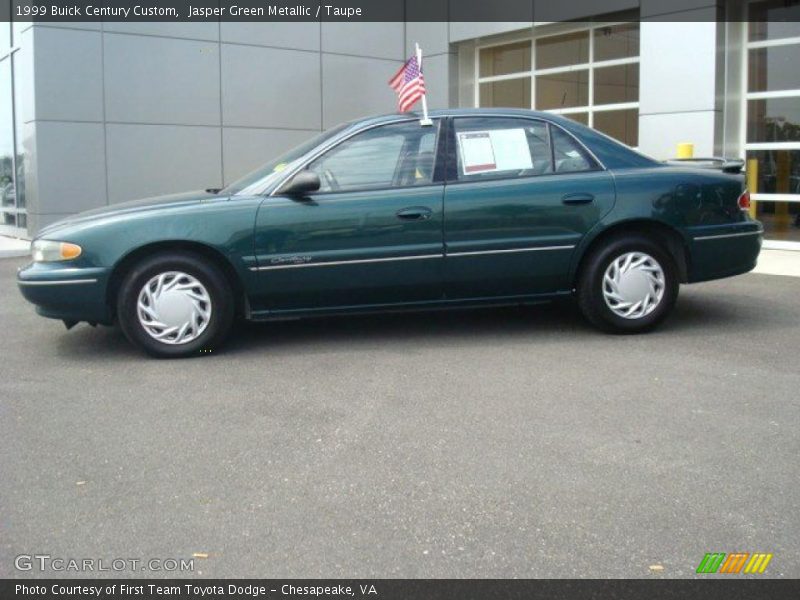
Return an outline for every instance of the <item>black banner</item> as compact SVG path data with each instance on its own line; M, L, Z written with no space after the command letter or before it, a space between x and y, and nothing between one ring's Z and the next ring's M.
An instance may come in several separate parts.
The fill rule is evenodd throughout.
M800 580L771 580L716 577L712 579L684 580L398 580L385 579L323 580L280 580L276 579L230 580L114 580L110 579L18 580L0 580L0 598L18 600L26 598L41 600L151 600L171 598L218 600L231 598L278 599L289 600L315 598L330 600L350 599L407 600L420 598L430 600L509 600L513 599L582 600L658 600L662 599L747 600L800 598Z
M653 21L800 21L800 4L795 0L763 0L750 4L744 0L685 0L677 2L641 0L310 0L0 0L0 21L43 22L152 21L166 22L243 21L300 22L304 21L375 22L397 21L412 22L442 21L469 22L551 22L598 19L620 21L648 20Z

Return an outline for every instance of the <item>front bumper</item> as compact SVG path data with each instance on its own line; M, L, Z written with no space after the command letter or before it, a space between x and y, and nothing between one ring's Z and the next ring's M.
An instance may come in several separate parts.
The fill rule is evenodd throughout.
M18 270L17 282L22 295L30 302L36 306L36 312L45 317L69 321L87 321L93 323L110 324L113 317L106 301L106 295L109 273L107 268L69 266L62 263L33 263Z
M691 237L689 275L689 283L722 278L748 272L755 268L763 240L763 225L758 221L748 221L735 225L709 226L692 228Z

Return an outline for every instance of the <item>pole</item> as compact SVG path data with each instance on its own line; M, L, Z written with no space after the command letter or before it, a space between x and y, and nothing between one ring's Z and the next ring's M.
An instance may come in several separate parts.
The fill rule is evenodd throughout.
M420 121L420 126L432 126L433 123L431 119L429 118L427 105L426 94L423 94L421 99L422 103L423 113L423 117ZM415 43L417 63L422 75L422 52L420 47L418 43Z

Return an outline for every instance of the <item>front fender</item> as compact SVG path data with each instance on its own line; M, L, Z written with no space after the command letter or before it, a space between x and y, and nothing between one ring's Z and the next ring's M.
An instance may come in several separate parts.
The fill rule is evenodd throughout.
M193 204L125 214L76 224L48 232L47 238L76 243L84 249L76 263L77 267L99 267L112 269L137 249L157 243L190 242L210 246L231 260L234 266L253 257L253 229L260 198L247 198L230 200L226 198L215 198Z
M255 261L253 254L253 232L256 212L262 198L215 198L197 203L101 217L90 220L83 220L47 230L46 238L81 245L82 253L76 260L53 263L35 263L19 271L18 280L22 293L45 316L78 321L107 322L111 319L107 301L109 288L115 277L115 270L138 251L156 244L165 247L189 243L211 248L226 258L241 278L244 286L248 287L249 268Z

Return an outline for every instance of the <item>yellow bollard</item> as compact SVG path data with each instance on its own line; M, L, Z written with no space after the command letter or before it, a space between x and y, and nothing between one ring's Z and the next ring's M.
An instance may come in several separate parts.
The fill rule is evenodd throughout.
M788 194L790 191L790 178L791 174L790 155L789 151L779 151L775 153L776 159L776 192L780 194ZM789 202L775 201L775 227L777 231L786 232L791 227L791 216L789 212Z
M749 214L754 220L756 217L756 201L751 198L757 191L758 169L758 159L751 158L746 160L746 186L751 195Z
M684 159L693 158L694 152L694 147L693 143L684 142L677 145L677 158Z

